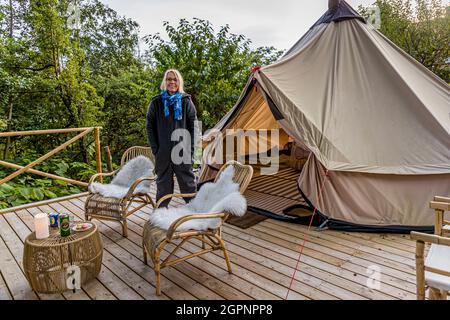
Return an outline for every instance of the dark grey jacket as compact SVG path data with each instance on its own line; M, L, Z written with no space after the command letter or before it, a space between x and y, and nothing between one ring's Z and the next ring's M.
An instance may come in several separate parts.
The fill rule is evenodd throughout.
M194 126L196 119L196 109L191 99L189 94L182 94L182 120L175 120L174 117L173 106L169 106L169 115L167 118L164 113L164 106L161 95L158 95L152 98L147 114L147 120L146 125L148 137L148 141L156 158L156 166L159 167L164 163L170 164L171 150L178 142L176 141L171 141L172 132L176 129L187 129L191 136L191 156L193 155L194 147Z

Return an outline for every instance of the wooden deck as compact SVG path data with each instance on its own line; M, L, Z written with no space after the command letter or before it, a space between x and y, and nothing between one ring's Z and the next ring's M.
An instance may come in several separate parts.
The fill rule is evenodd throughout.
M104 246L103 266L100 275L75 293L69 291L63 294L37 294L30 289L22 269L23 242L33 228L33 216L40 212L60 211L71 212L79 219L83 218L84 197L13 211L0 215L0 299L223 299L285 299L291 284L288 299L415 299L415 263L414 259L415 243L410 240L408 235L372 234L325 231L318 232L303 226L269 219L245 230L229 225L224 226L224 238L229 249L234 273L230 276L226 270L226 264L220 252L207 254L162 270L162 297L155 296L154 275L151 267L144 265L141 244L142 229L151 212L149 208L131 216L129 220L129 238L122 238L120 224L95 220L102 235ZM373 266L381 271L380 286L374 289L367 287ZM292 285L291 281L299 256L300 247L306 235L307 239ZM198 243L189 243L181 254L191 251L197 247Z

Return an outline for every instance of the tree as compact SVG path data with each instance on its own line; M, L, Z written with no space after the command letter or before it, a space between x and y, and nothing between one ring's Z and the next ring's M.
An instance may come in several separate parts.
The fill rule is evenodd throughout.
M84 50L80 47L79 32L68 27L67 22L68 18L67 9L69 1L65 0L8 0L11 5L0 7L17 10L18 14L10 14L16 18L9 25L13 31L9 33L9 37L2 36L0 43L5 54L0 57L0 66L8 75L8 83L0 84L0 88L4 89L9 97L6 108L2 108L5 115L11 115L8 119L8 130L18 130L91 126L96 124L102 103L102 98L97 95L95 87L89 83L90 77L90 71ZM29 147L25 141L29 141L33 145L32 149L44 150L61 141L49 139L50 143L36 144L35 138L23 139L21 146L25 151ZM84 143L82 143L81 153L86 161L87 155ZM5 155L8 150L8 145L5 146ZM14 104L14 117L11 111ZM5 25L4 18L0 25ZM18 85L24 82L28 85Z
M144 70L140 68L136 68L127 72L122 72L120 75L111 77L108 81L102 82L97 85L99 94L104 98L103 114L100 120L104 125L102 133L103 143L110 146L112 152L120 156L128 147L135 145L147 145L147 139L145 127L146 116L147 110L151 96L155 93L154 88L158 85L152 80L155 79L153 70L150 69Z
M0 93L0 126L5 130L31 130L55 128L114 125L118 113L126 123L127 117L134 118L125 113L129 107L128 102L134 102L134 92L129 92L129 99L123 97L124 92L119 91L108 90L108 83L114 84L116 79L125 78L132 72L139 75L146 74L144 66L138 55L138 23L121 16L97 0L0 0ZM18 154L27 150L34 150L40 153L59 144L64 137L54 136L46 138L20 138L20 143L14 145ZM113 144L122 147L125 134L114 128L104 127L104 132L116 133L108 137ZM69 20L75 15L68 8L74 5L80 14L79 30L70 28ZM102 90L102 94L108 92L108 104L104 106L104 99L96 90ZM83 141L82 154L86 158L86 141ZM148 101L142 100L142 108L146 107ZM118 99L112 96L120 92ZM8 143L3 153L10 148ZM13 28L13 37L9 36ZM132 83L125 85L128 89Z
M444 7L441 0L377 0L376 5L380 8L381 20L381 26L379 31L414 58L445 81L450 84L450 6ZM363 16L368 16L368 9L360 6L359 9Z
M266 65L277 59L282 54L273 47L264 47L252 50L250 46L251 41L244 36L232 34L228 25L221 27L219 32L215 33L210 22L205 20L194 18L193 23L181 18L177 26L173 26L164 21L164 26L169 38L167 42L159 34L149 35L143 38L150 47L146 53L147 61L155 70L158 79L162 79L163 73L167 68L174 68L179 69L185 79L186 91L190 93L197 108L199 116L206 128L212 127L235 103L250 74L252 65Z
M124 17L120 17L117 12L97 0L84 1L80 4L81 18L80 43L86 54L86 58L88 62L93 76L101 76L106 77L117 76L123 71L127 72L142 64L140 63L138 48L139 37L138 33L139 29L139 25L134 21Z

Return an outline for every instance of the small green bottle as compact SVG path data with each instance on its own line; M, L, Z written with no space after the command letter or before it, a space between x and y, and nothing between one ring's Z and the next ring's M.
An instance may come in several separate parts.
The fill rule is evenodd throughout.
M70 236L71 232L70 227L70 219L68 214L65 214L63 213L59 215L59 221L60 231L60 235L63 237Z

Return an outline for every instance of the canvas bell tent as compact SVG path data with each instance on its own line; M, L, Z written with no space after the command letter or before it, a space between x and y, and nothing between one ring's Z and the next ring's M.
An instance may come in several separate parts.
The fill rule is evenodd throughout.
M369 230L399 230L422 229L433 224L433 215L427 204L435 195L450 196L450 90L447 84L399 48L369 24L344 1L330 1L329 9L283 57L273 64L259 69L252 74L237 103L214 128L225 135L228 129L280 129L279 138L275 147L281 151L280 166L285 155L287 169L271 176L255 176L261 194L277 196L281 199L288 199L287 194L298 194L298 203L314 208L326 219L329 227L354 228ZM216 146L226 140L210 134L204 138L208 142L204 152L204 160L208 163L202 169L202 180L210 178L218 167ZM283 174L289 170L297 172L295 181L271 186L277 178L284 179ZM297 168L292 167L292 153L300 151L305 158ZM259 207L271 213L274 200L265 204L262 196Z

